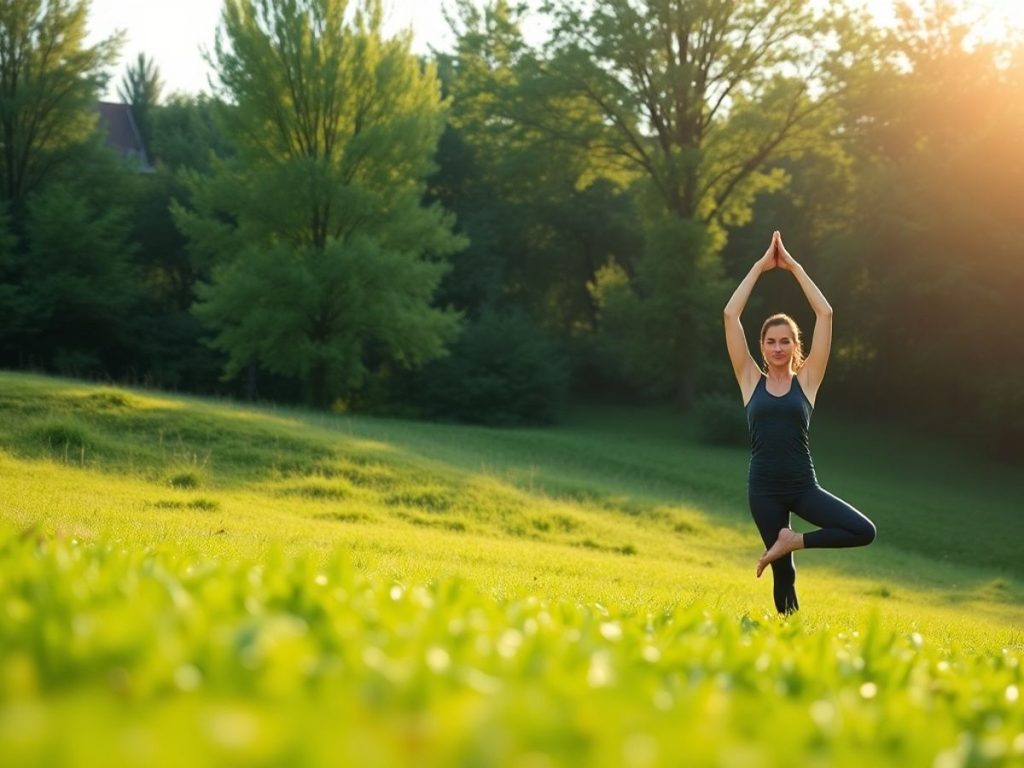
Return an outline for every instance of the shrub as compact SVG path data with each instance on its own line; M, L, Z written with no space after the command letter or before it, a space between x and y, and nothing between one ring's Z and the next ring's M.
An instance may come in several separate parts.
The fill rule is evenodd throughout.
M430 417L496 425L552 422L565 397L568 383L568 373L564 358L555 342L538 329L522 313L491 310L483 313L477 321L467 325L448 357L431 363L423 371L418 396L425 414Z

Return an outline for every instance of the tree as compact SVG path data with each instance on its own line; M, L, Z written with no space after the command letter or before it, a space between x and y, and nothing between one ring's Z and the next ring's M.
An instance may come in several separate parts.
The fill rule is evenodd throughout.
M123 198L124 170L113 154L102 146L96 104L120 44L119 34L90 47L85 45L88 3L62 0L21 0L0 3L0 206L6 209L5 243L0 246L0 358L4 365L25 363L66 372L93 373L124 372L133 342L126 328L135 294Z
M445 117L434 67L421 65L410 53L410 34L384 39L380 0L365 0L347 22L345 0L227 0L213 54L225 106L220 115L238 154L232 159L215 163L209 176L192 175L192 213L178 206L175 217L198 253L212 263L211 282L201 287L197 313L216 333L213 343L228 354L227 377L255 362L276 374L302 377L314 405L327 406L335 396L358 387L381 359L412 367L442 353L459 322L456 313L429 305L446 266L443 258L463 244L451 231L452 220L438 205L424 206L421 200Z
M138 293L130 259L132 253L124 207L101 205L86 198L79 189L53 183L31 197L26 210L25 233L26 252L17 265L21 280L11 305L14 323L4 329L7 345L12 345L19 362L69 374L122 375L137 339L133 338L131 313Z
M216 157L224 159L234 155L234 150L216 114L225 107L206 94L191 95L172 94L153 114L153 154L158 163L175 172L186 168L206 174L211 171L211 158Z
M471 246L454 258L454 270L445 284L470 310L510 303L525 309L534 322L565 338L590 332L595 322L595 306L586 287L596 269L611 258L627 264L636 235L631 196L620 180L598 173L585 145L553 140L545 131L536 129L530 116L540 54L526 43L521 32L526 8L498 0L482 8L467 0L460 0L449 22L457 39L453 55L441 57L443 75L453 102L449 129L442 141L441 170L430 187L458 216L460 224L470 236ZM567 124L588 114L585 101L560 104L560 114Z
M646 178L663 209L682 219L727 226L747 220L750 202L759 191L778 187L784 179L768 162L806 152L832 122L821 118L832 109L850 60L857 51L847 18L815 12L810 0L596 0L589 13L569 4L547 4L557 23L547 72L562 91L581 95L592 104L602 119L588 122L590 148ZM828 38L843 30L843 52Z
M75 156L76 150L92 138L97 120L96 101L107 81L106 69L115 61L122 36L115 35L90 47L85 45L88 2L63 0L8 0L0 4L0 202L8 202L16 219L22 214L28 196Z
M17 242L13 234L9 213L5 204L0 204L0 327L6 330L0 337L0 354L4 353L4 348L12 331L16 329L23 313L17 283L9 279L11 275L16 274L18 265Z
M648 240L634 279L610 269L601 274L618 288L594 286L604 301L607 324L626 323L642 333L634 342L645 350L638 376L655 391L688 401L697 387L702 365L718 341L718 308L724 300L719 254L728 228L747 222L756 195L780 188L788 180L777 163L810 151L836 151L824 140L838 123L836 100L864 42L848 18L835 12L816 12L810 0L601 0L579 5L553 0L546 7L557 23L543 70L548 103L557 104L569 96L584 98L597 118L573 121L572 141L585 143L611 166L633 174L643 183ZM566 125L556 108L530 113L552 136L566 136Z
M153 112L160 102L162 87L159 71L154 61L140 51L135 63L129 66L118 88L118 94L123 102L130 105L133 117L147 151L152 153L153 141Z
M847 373L847 397L985 444L1002 458L1019 457L1024 443L1024 418L1021 406L1024 350L1018 331L1024 323L1024 307L1018 299L1024 290L1024 228L1018 202L1024 195L1024 109L1018 96L1024 83L1024 46L1002 43L978 44L961 4L940 0L916 12L904 5L890 37L887 76L872 78L849 108L847 120L859 171L856 204L845 234L826 241L825 251L848 290L843 303L858 320L835 348L837 379Z

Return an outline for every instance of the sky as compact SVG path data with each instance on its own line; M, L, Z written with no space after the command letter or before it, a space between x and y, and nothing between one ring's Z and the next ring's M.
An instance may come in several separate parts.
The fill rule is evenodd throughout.
M116 87L128 63L134 61L140 51L156 62L164 84L164 97L176 92L196 93L208 90L209 69L201 54L201 49L211 50L223 0L92 0L89 26L91 42L105 38L119 28L126 33L121 59L115 68L107 98L116 101ZM384 0L387 33L411 27L413 31L413 51L425 54L432 47L445 51L452 39L441 10L446 0ZM972 5L989 13L993 35L1006 28L1024 31L1024 0L971 0ZM891 18L892 0L861 0L881 22Z
M196 93L209 90L208 81L210 71L200 50L212 50L223 0L90 0L89 41L93 42L103 39L120 29L127 33L120 60L115 69L107 97L116 101L116 86L129 63L134 61L140 52L155 61L164 84L164 97L176 92ZM442 11L442 0L384 0L386 32L392 33L411 26L414 33L414 51L427 53L431 45L444 49L451 39Z

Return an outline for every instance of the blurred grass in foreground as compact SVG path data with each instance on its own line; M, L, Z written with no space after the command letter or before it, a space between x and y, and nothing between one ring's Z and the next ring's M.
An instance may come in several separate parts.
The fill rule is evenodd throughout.
M976 654L894 630L874 611L852 626L806 626L797 618L758 620L693 606L662 612L619 611L616 607L549 600L530 595L498 600L455 578L413 587L361 577L341 552L322 563L274 552L260 561L217 562L171 550L142 551L28 537L5 542L0 552L0 603L3 607L0 740L7 765L214 764L277 765L801 765L1001 765L1024 760L1024 716L1019 649Z

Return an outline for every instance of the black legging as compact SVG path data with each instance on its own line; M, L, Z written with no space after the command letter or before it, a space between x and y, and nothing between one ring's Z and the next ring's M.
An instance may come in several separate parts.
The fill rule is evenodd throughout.
M793 495L774 495L750 493L748 498L752 515L767 549L774 544L781 529L788 526L790 511L820 529L804 534L804 548L837 548L862 546L872 543L876 534L875 524L849 504L818 486L806 490ZM792 553L771 563L774 581L774 598L777 610L781 613L791 613L799 608L795 590L796 571Z

